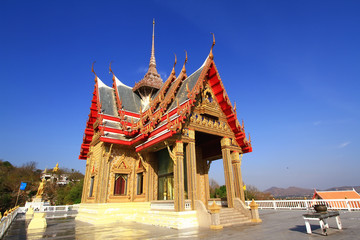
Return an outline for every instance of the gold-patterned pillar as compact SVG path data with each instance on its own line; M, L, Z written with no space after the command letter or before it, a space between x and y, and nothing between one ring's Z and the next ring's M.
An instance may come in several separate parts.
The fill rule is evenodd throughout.
M179 212L181 211L185 211L184 189L184 180L183 157L184 159L183 152L183 142L179 141L176 141L174 148L173 153L175 153L174 166L174 189L175 187L174 194L174 203L175 211Z
M131 165L132 171L130 173L130 192L128 192L128 195L129 201L133 202L135 198L136 190L136 168L137 158L136 160L133 156L131 160L132 162L132 167Z
M231 156L232 164L234 175L235 194L236 197L241 199L241 201L245 202L244 192L243 188L243 184L241 170L241 165L242 155L240 156L239 152L235 151L231 153Z
M186 147L187 175L188 193L188 197L191 201L191 206L192 210L195 210L195 200L197 200L196 195L196 160L195 139L195 131L190 129L189 130L189 135L190 141L187 145Z
M151 158L150 154L145 154L144 157L145 158L147 163L148 163L146 171L146 201L149 201L147 202L154 200L153 196L154 192L154 180L153 182L154 177L154 173L153 162Z
M227 197L228 208L233 208L234 206L234 201L235 195L233 177L233 173L231 163L231 156L229 147L231 143L231 139L225 137L221 139L222 154L223 160L224 174L226 187Z
M208 173L210 165L208 165L206 160L202 160L204 161L205 175L204 173L205 185L205 203L204 203L206 208L208 209L208 204L210 197L210 193L209 178Z
M88 195L89 194L87 190L88 188L88 184L90 177L90 167L91 157L90 155L87 159L86 166L86 168L84 180L82 194L81 203L85 203L86 201L86 199Z

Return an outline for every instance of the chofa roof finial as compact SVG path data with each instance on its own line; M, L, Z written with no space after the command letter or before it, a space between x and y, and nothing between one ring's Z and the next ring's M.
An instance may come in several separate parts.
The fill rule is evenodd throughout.
M215 38L214 33L210 33L213 35L213 41L209 55L209 58L212 59L213 59L214 56L213 55L212 51L215 44Z
M96 76L96 74L94 70L94 65L96 62L95 60L92 64L91 72L92 71Z
M94 65L96 62L95 60L92 64L92 68L91 69L92 73L94 73L95 77L95 83L99 82L98 81L97 75L96 74L94 70Z
M109 68L109 73L110 73L114 74L111 68L112 62L114 61L110 61Z
M188 51L184 50L186 55L184 64L182 70L182 72L186 72L186 70L185 66L188 60L187 53L187 52Z
M175 53L174 52L175 59L172 71L172 72L170 73L175 74L175 67L177 63L177 58Z

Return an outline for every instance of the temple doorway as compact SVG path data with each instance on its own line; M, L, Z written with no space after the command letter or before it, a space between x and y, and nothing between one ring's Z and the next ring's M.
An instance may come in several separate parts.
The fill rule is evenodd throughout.
M174 182L173 173L163 176L159 176L158 181L159 186L158 184L159 189L158 194L158 200L173 200L174 195L173 197Z
M158 172L158 200L173 200L174 198L174 175L173 171L174 167L173 162L169 155L168 150L165 148L155 153L158 161L158 167L159 165Z

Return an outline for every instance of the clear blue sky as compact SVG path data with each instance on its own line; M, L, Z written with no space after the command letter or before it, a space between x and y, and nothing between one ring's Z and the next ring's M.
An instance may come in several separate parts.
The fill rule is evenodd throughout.
M242 170L245 183L254 185L263 190L272 186L284 187L293 186L312 188L323 188L346 185L360 185L359 169L360 129L360 1L153 1L26 1L2 0L0 4L0 70L1 76L0 111L0 157L17 165L36 160L39 168L54 167L58 161L61 167L73 168L85 172L85 161L77 160L88 114L94 85L94 77L91 71L91 63L96 60L95 69L98 75L106 84L111 85L111 76L108 72L109 61L113 61L112 69L120 80L131 86L142 78L149 63L152 27L152 18L156 19L155 36L157 68L165 80L171 70L175 52L178 57L178 73L184 60L184 50L188 51L188 74L200 67L207 56L212 42L211 32L215 32L216 44L214 49L215 61L221 77L232 102L236 100L239 119L244 119L246 131L251 133L253 152L243 156ZM221 160L211 166L211 174L220 184L224 184Z

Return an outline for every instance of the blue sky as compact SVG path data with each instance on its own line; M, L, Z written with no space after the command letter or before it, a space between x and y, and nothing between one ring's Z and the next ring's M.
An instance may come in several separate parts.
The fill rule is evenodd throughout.
M149 63L152 27L152 19L156 18L155 41L157 68L165 80L171 70L175 52L178 57L178 73L184 60L184 49L188 52L187 72L191 73L201 66L209 51L212 41L211 32L215 33L216 45L214 49L215 63L232 102L236 101L238 117L245 120L245 131L251 133L253 152L245 155L241 164L244 183L254 185L263 190L272 186L284 187L293 186L322 189L333 186L360 185L359 137L360 99L360 1L123 1L12 1L2 0L0 4L0 62L1 84L0 101L1 107L0 158L18 165L35 160L41 169L54 167L58 161L61 167L73 168L85 172L85 161L77 159L89 110L94 81L90 66L96 59L95 70L102 81L111 86L111 76L108 72L109 63L113 60L112 69L120 80L131 87L143 77ZM223 185L222 161L215 161L211 168L211 176Z

